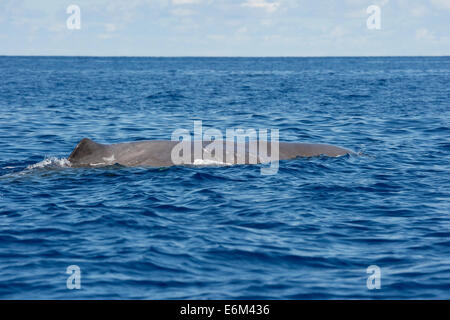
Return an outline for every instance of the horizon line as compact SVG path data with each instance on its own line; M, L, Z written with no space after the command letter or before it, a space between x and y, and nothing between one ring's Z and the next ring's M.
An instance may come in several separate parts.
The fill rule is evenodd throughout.
M293 55L279 56L275 55L263 56L254 56L238 55L234 56L204 55L176 55L172 56L168 55L150 55L146 56L142 55L43 55L35 54L37 55L29 54L0 54L0 57L68 57L105 58L394 58L411 57L409 58L418 57L450 57L450 54L446 55L344 55L328 56L324 55L308 56L297 56Z

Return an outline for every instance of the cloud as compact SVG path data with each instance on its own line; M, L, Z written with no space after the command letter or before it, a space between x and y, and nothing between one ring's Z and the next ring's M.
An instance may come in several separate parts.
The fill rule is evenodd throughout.
M450 0L399 0L395 1L377 0L335 0L317 1L295 0L101 0L94 1L76 0L81 9L82 31L68 33L66 25L68 3L46 0L40 2L32 0L0 0L0 34L8 36L8 41L0 40L0 54L25 54L31 52L39 54L49 54L56 52L63 54L109 55L113 54L144 55L306 55L446 55L450 54L450 37L448 33L448 16L450 12ZM368 34L366 26L367 14L366 9L369 4L382 6L383 31ZM99 46L91 46L92 41L98 41ZM33 37L34 41L32 46L28 40ZM154 46L155 41L161 44Z
M244 26L240 28L235 32L240 33L246 33L248 30L249 29L245 26Z
M336 26L331 30L330 35L334 38L339 38L343 37L346 33L346 31L343 27L339 26Z
M177 16L189 16L195 14L195 11L187 9L178 8L173 10L172 9L171 13Z
M105 30L108 32L112 32L116 31L117 28L116 27L114 24L108 23L109 24L105 24Z
M450 0L431 0L431 3L435 6L439 8L441 8L445 9L450 10Z
M427 13L428 15L428 8L420 5L421 6L417 6L410 9L411 15L417 17L421 17L426 15Z
M172 4L176 5L193 4L197 4L201 2L201 0L172 0Z
M102 33L104 34L100 34L99 33L98 38L103 39L110 39L114 37L110 34L106 34Z
M221 41L225 39L225 36L223 35L217 34L213 34L211 35L207 35L206 38L216 41Z
M435 37L432 32L425 28L421 28L416 31L416 38L419 40L434 40L435 38Z
M271 13L277 10L280 4L277 2L267 2L264 0L247 0L246 2L241 5L241 6L253 8L260 8L265 10L266 12Z

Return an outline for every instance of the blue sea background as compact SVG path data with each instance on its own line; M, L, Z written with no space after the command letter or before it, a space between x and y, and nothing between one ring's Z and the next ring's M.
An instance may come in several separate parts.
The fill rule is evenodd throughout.
M0 64L0 299L285 299L450 299L450 57L286 58L126 58L86 57L3 57ZM204 128L280 129L280 140L332 144L351 149L360 154L335 158L321 157L281 161L277 175L260 175L260 166L140 168L113 166L102 168L69 168L66 158L84 136L103 143L170 138L174 129L183 128L193 131L193 120L202 120ZM77 264L81 270L81 290L68 290L66 268ZM369 290L366 284L370 265L381 267L381 289Z

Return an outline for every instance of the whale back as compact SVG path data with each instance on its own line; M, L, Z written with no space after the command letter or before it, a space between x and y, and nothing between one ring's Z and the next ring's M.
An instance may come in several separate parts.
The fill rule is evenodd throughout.
M78 144L70 155L68 159L73 167L104 166L118 164L125 166L152 166L156 167L171 166L176 164L172 160L172 150L179 142L175 141L159 140L131 142L106 145L95 142L87 138L83 138ZM255 157L254 152L250 152L249 143L246 141L243 149L245 154L238 157L237 151L238 149L237 144L231 145L231 149L225 141L223 141L223 156L219 162L226 162L232 164L242 163L250 164L289 159L300 157L309 157L323 155L331 156L333 157L352 153L350 150L326 144L315 144L278 142L273 145L269 142L267 145L268 154L259 154ZM190 150L191 155L185 164L194 164L196 159L196 155L194 143L192 142L187 144L186 148ZM208 153L208 146L212 141L204 141L200 147L203 151ZM278 157L272 157L272 147L278 149ZM205 154L199 156L204 160Z
M107 145L100 144L95 142L87 138L83 138L77 145L70 155L68 159L70 163L74 166L90 166L97 163L104 163L106 159L112 155Z

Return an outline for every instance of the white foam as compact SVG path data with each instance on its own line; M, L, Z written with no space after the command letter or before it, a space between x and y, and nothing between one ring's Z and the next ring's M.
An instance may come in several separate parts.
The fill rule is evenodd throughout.
M59 167L70 167L71 165L67 158L48 157L43 160L43 161L27 166L26 170L30 170L38 168Z

